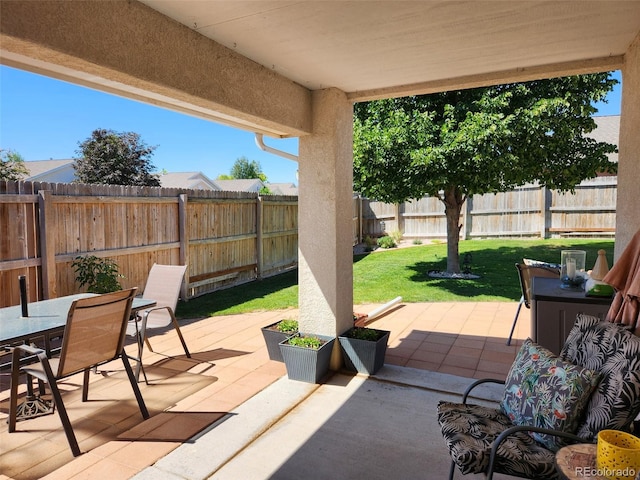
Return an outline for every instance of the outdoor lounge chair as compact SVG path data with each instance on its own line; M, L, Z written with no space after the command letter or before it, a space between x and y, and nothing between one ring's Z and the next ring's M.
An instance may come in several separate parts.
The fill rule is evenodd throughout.
M74 456L80 455L80 450L57 384L60 380L80 372L84 372L82 395L82 402L87 401L89 373L91 368L111 361L117 358L121 358L143 417L150 417L124 349L125 333L136 288L127 290L119 291L75 300L70 307L63 336L61 352L58 358L49 359L44 350L25 345L14 347L12 355L12 369L8 431L13 433L16 429L18 382L20 373L26 373L29 385L32 377L49 384L53 399L53 404L57 409L69 444ZM37 356L39 364L20 366L20 356L22 352Z
M142 298L156 300L156 305L139 313L129 324L127 330L127 335L136 336L138 347L137 364L134 377L138 380L141 369L146 382L148 383L142 364L142 356L144 344L153 352L147 333L148 330L163 328L173 324L187 357L191 357L174 313L178 300L183 279L187 266L162 265L154 264L150 270Z
M560 270L559 266L552 264L525 259L523 259L523 263L516 263L515 265L518 271L519 278L522 294L518 305L509 336L505 345L510 345L517 321L523 304L529 309L531 302L531 297L532 277L560 278Z
M505 382L488 379L475 381L462 396L462 403L442 402L438 404L438 419L444 439L452 459L449 479L453 479L456 467L463 473L484 473L492 480L494 472L532 479L557 479L558 475L554 464L555 452L567 442L596 443L598 431L608 429L628 431L640 410L640 337L635 336L628 326L606 322L589 315L579 315L558 357L527 339L521 348ZM476 386L486 382L505 383L502 402L495 408L467 403L468 396Z

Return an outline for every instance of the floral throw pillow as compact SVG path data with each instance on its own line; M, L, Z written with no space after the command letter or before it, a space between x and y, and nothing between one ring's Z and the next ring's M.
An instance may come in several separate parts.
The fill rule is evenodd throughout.
M507 377L501 408L515 425L525 425L562 431L569 433L575 433L583 411L600 379L600 374L572 364L561 359L545 348L527 339L519 351ZM564 445L561 439L552 435L532 433L533 438L554 452Z

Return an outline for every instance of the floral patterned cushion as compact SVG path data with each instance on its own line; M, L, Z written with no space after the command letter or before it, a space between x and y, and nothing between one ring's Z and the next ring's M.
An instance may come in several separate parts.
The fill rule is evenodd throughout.
M600 430L606 429L627 430L640 411L640 339L627 326L599 320L596 316L578 315L573 328L569 334L560 355L565 360L602 373L603 378L591 397L586 409L586 415L576 434L591 441L595 441Z
M447 402L439 402L438 407L438 419L444 439L453 461L463 474L487 472L492 444L501 433L512 425L508 417L498 409L478 405ZM535 442L532 437L525 432L517 432L510 436L498 447L494 471L523 478L548 479L558 479L558 474L554 464L554 453Z
M527 338L519 351L507 377L501 408L507 417L516 425L524 425L563 431L569 433L575 433L584 410L594 389L600 380L601 374L567 362ZM533 438L554 452L564 445L559 437L537 433L532 433Z

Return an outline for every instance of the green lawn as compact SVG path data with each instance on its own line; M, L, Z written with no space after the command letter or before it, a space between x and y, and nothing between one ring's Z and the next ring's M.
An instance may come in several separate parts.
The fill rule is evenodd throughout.
M610 267L613 260L614 240L551 239L547 240L468 240L460 243L460 256L470 252L472 257L471 272L481 276L476 280L460 280L436 279L428 276L429 271L446 269L446 243L427 244L400 249L380 250L369 254L354 256L354 304L373 303L384 303L398 296L402 296L404 302L473 301L518 301L521 295L515 263L519 262L523 257L552 262L560 262L560 251L564 249L581 249L587 251L586 260L587 268L592 269L599 249L605 249ZM297 271L291 271L278 276L209 294L178 305L177 314L179 318L195 318L216 315L244 313L249 311L284 309L298 306Z

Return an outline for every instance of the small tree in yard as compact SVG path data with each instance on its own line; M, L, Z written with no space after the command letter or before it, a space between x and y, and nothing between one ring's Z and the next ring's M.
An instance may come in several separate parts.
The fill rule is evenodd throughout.
M263 172L260 163L254 160L250 160L243 156L237 159L233 164L229 175L222 174L217 177L220 180L247 179L258 179L263 182L267 182L267 176ZM266 185L260 188L260 194L265 195L271 194L270 190Z
M24 160L20 154L12 150L4 149L0 149L0 180L13 181L18 181L30 174L24 163Z
M234 163L231 169L231 178L236 179L259 179L264 182L267 178L263 172L260 163L254 160L250 160L243 156L238 158Z
M154 169L150 159L156 147L149 147L142 141L137 133L131 132L118 133L111 130L99 129L93 131L90 137L83 142L79 143L80 148L77 152L81 157L75 159L74 167L78 183L138 186L160 186L159 176L151 173Z
M597 111L591 103L602 100L617 82L607 73L603 73L440 93L436 94L375 101L355 105L354 132L354 189L370 198L391 203L399 203L427 195L437 197L444 205L447 227L447 272L460 273L459 238L461 209L468 195L503 192L534 181L552 189L571 191L583 180L594 177L600 172L616 173L618 166L608 160L607 153L616 152L616 145L596 141L584 135L596 128L591 115Z

